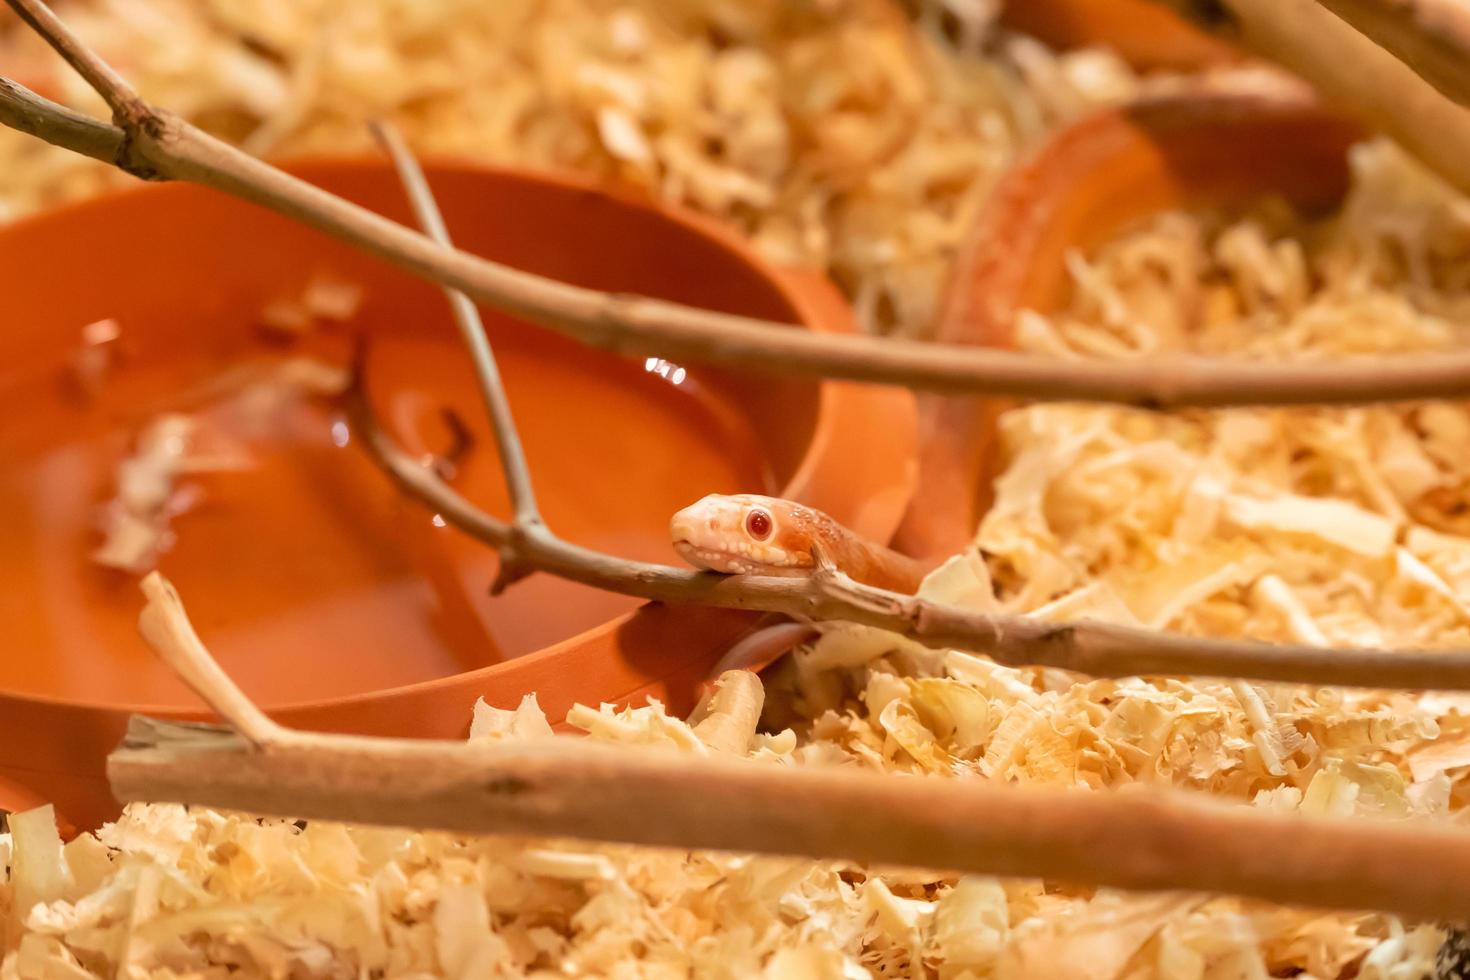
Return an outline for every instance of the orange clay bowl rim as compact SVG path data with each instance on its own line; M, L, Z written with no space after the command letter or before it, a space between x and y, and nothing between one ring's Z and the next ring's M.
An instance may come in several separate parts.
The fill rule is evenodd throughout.
M941 342L1006 348L1014 346L1013 319L1022 308L1049 314L1065 301L1070 286L1062 261L1069 250L1096 246L1135 220L1170 209L1230 205L1276 191L1301 205L1318 206L1338 200L1347 187L1346 149L1366 135L1355 123L1330 111L1301 86L1274 91L1231 90L1206 83L1193 90L1143 99L1094 111L1052 133L997 181L957 256L942 301L937 339ZM971 540L990 505L998 458L998 416L1021 401L997 398L934 398L924 398L918 484L898 536L900 547L927 554L947 553Z
M1198 70L1243 61L1243 53L1234 46L1206 33L1155 0L1006 0L1000 15L1004 24L1038 39L1055 48L1076 48L1096 45L1110 48L1136 69Z
M781 493L787 496L797 493L827 468L848 458L868 458L885 448L892 448L891 477L884 489L897 491L888 507L869 511L864 523L867 534L886 540L895 530L916 484L917 408L913 393L900 389L825 380L817 382L816 411L807 448ZM514 182L539 184L565 192L600 195L649 211L720 246L734 263L742 263L764 276L798 315L791 327L825 333L856 333L859 329L851 310L834 285L819 272L780 266L760 256L744 238L717 220L655 199L634 187L590 180L576 174L493 165L456 155L425 155L420 162L426 172L452 172ZM475 677L493 678L499 672L553 659L616 632L650 605L650 601L564 640L499 663L413 683L329 698L261 703L268 712L304 714L365 705L381 699L461 687ZM172 719L214 717L208 709L66 698L0 689L0 700L67 709L133 713ZM56 205L0 226L0 241L58 216L99 207L120 196L169 194L181 181L123 188ZM309 154L276 159L269 162L292 175L328 168L389 169L388 161L364 155ZM892 435L880 441L844 423L854 415L879 414ZM876 488L859 487L853 497ZM140 591L138 610L144 608Z
M1138 218L1170 209L1228 206L1273 193L1319 207L1327 200L1339 201L1346 188L1346 163L1304 179L1301 165L1338 153L1366 135L1356 123L1330 110L1306 90L1293 87L1276 92L1220 90L1202 84L1199 90L1146 98L1094 111L1055 131L997 183L957 260L944 298L940 339L950 342L1010 343L1012 335L1011 317L1036 295L1039 273L1054 280L1044 291L1046 313L1065 298L1070 284L1059 261L1062 253L1046 254L1056 227L1077 229L1079 210L1102 220L1088 226L1085 247L1101 244ZM1263 144L1247 140L1221 146L1218 164L1202 165L1186 141L1213 130L1222 135L1258 135L1289 131L1291 141ZM1111 179L1141 192L1117 207L1098 207L1096 184Z

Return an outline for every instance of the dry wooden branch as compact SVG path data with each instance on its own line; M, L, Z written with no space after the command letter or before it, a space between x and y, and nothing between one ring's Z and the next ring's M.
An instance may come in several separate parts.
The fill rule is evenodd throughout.
M373 416L358 377L349 395L351 416L373 458L408 492L459 528L497 549L503 562L495 588L537 569L604 589L652 599L722 605L784 613L810 620L850 620L887 629L932 647L974 650L1010 666L1050 666L1100 676L1147 674L1217 675L1257 679L1412 688L1470 685L1470 654L1462 652L1335 650L1200 639L1094 623L1048 624L1022 617L995 616L862 586L821 560L810 578L729 577L625 560L564 542L538 517L528 520L521 515L538 513L525 461L490 345L464 297L451 288L447 292L474 358L489 365L478 375L502 450L501 463L513 492L516 515L508 525L478 510L393 443ZM444 233L432 194L408 147L384 129L385 140L421 220L440 238Z
M450 287L445 287L453 318L468 350L493 429L517 524L528 526L542 523L529 468L492 348L477 309L465 294ZM393 161L421 227L438 245L451 245L449 233L420 166L396 128L386 123L377 123L372 128L380 143Z
M279 735L281 729L253 704L229 679L205 649L184 612L182 604L172 585L155 570L146 576L139 585L148 601L139 618L139 631L145 640L175 672L242 736L258 748Z
M752 318L701 310L653 299L580 288L513 269L453 249L290 176L206 134L176 116L119 96L115 74L63 26L39 0L7 0L81 73L111 97L119 125L107 134L78 124L76 115L35 96L19 97L16 85L0 89L0 121L21 120L25 130L55 144L97 157L112 147L112 162L135 175L193 181L265 207L341 239L421 277L460 290L475 300L605 349L701 362L730 363L761 371L896 384L942 393L1006 396L1043 400L1091 400L1157 408L1192 406L1338 404L1470 396L1470 352L1394 356L1328 364L1262 364L1178 355L1124 363L1071 362L1001 350L862 336L820 334ZM1461 161L1470 159L1470 131L1462 145L1455 140L1465 123L1398 105L1386 108L1374 121L1393 134L1410 126L1425 136L1420 151L1442 145ZM1335 51L1339 72L1371 79L1374 73ZM1346 26L1321 10L1317 11L1341 29ZM1233 5L1275 0L1229 0Z
M1417 917L1470 917L1470 834L1437 823L1318 819L1271 813L1171 790L1079 791L994 786L975 778L905 778L846 769L772 766L714 755L695 757L671 750L606 746L575 738L463 743L326 735L278 728L257 745L224 730L137 718L107 766L114 793L122 801L169 801L274 815L470 832L557 836L645 845L733 850L1052 879L1125 888L1216 892L1326 908L1373 908ZM165 649L177 632L152 637L159 654L185 674L211 705L237 705L244 699L197 643ZM185 617L173 590L163 587L149 596L160 618Z
M1097 676L1152 674L1217 675L1257 679L1388 687L1470 687L1470 653L1328 649L1194 638L1087 622L1052 624L1021 617L986 614L873 588L855 582L824 560L809 578L726 576L622 559L563 541L539 518L520 443L488 340L462 294L446 289L474 359L483 366L478 375L502 451L501 464L513 492L515 516L508 525L479 510L394 444L373 416L358 374L349 395L349 411L363 444L400 487L460 529L498 550L502 565L494 590L536 569L611 591L652 599L779 612L809 620L848 620L886 629L935 648L979 651L1008 666L1051 666ZM434 198L409 149L385 130L386 142L421 220L441 240L445 235Z
M1363 34L1393 54L1442 93L1462 105L1470 105L1470 5L1463 0L1316 0Z
M1242 46L1300 76L1327 99L1386 134L1461 191L1470 192L1470 111L1451 100L1399 59L1326 8L1391 5L1395 0L1176 0L1158 0L1211 31L1224 34ZM1463 66L1458 74L1470 79Z
M830 569L805 577L728 576L618 558L563 541L543 525L523 528L499 520L479 510L393 442L378 424L358 386L348 394L349 415L361 441L383 469L405 491L460 530L499 550L510 549L517 561L567 579L611 591L652 600L774 612L817 621L849 621L888 630L932 648L976 651L1008 666L1048 666L1098 677L1147 676L1223 676L1275 681L1389 688L1470 690L1470 651L1394 650L1276 645L1248 641L1197 637L1092 622L1052 623L1021 616L984 613L866 586Z
M113 112L115 121L120 123L139 122L147 116L148 108L135 91L112 67L88 48L83 41L69 30L45 3L19 3L11 5L16 14L34 31L43 37L104 101Z
M41 138L88 157L110 164L121 165L125 137L121 129L71 111L34 93L10 79L0 77L0 125Z
M1194 798L1176 791L1067 791L988 786L975 779L903 778L844 770L776 767L716 757L690 759L670 751L604 746L566 738L518 743L450 743L300 733L290 744L258 751L231 734L139 718L107 767L115 796L124 801L168 801L272 815L482 833L558 836L652 846L720 849L1059 880L1132 889L1210 891L1327 908L1371 908L1419 917L1470 916L1470 836L1445 826L1289 817Z
M1350 650L1279 646L1228 640L1189 638L1160 632L1090 623L1050 624L1023 617L986 614L873 588L855 582L821 559L814 574L806 578L725 576L626 560L564 542L538 517L525 459L488 340L462 293L446 289L474 359L487 366L478 375L502 451L501 464L512 492L516 515L508 525L480 511L395 445L373 416L358 375L349 394L350 413L362 439L377 462L402 488L462 530L497 549L503 562L495 588L537 569L607 590L663 601L680 601L779 612L809 620L848 620L890 630L932 647L974 650L1010 666L1050 666L1098 676L1149 674L1209 675L1304 682L1416 688L1470 686L1470 652ZM421 220L441 241L446 236L431 192L408 147L385 130L386 142Z

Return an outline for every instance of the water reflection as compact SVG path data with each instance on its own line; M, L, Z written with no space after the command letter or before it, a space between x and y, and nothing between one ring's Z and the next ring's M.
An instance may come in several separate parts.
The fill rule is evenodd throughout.
M655 357L649 357L645 359L644 368L646 372L658 375L676 386L683 384L687 376L686 369L664 359Z

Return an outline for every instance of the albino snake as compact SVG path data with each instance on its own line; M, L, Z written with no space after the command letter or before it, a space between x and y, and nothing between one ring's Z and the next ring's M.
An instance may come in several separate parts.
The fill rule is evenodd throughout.
M815 569L814 549L818 549L836 568L860 583L907 594L915 593L930 566L863 538L824 513L784 499L748 494L726 495L709 495L676 513L671 521L671 543L685 561L698 568L726 574L807 575ZM818 636L816 628L802 623L785 623L755 632L732 647L716 666L712 677L731 669L761 669L790 649Z

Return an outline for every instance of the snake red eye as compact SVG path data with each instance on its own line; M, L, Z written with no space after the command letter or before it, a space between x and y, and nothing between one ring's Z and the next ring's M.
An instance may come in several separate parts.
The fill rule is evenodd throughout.
M764 510L753 510L748 513L746 520L746 528L749 534L756 539L762 541L770 536L772 529L772 519Z

